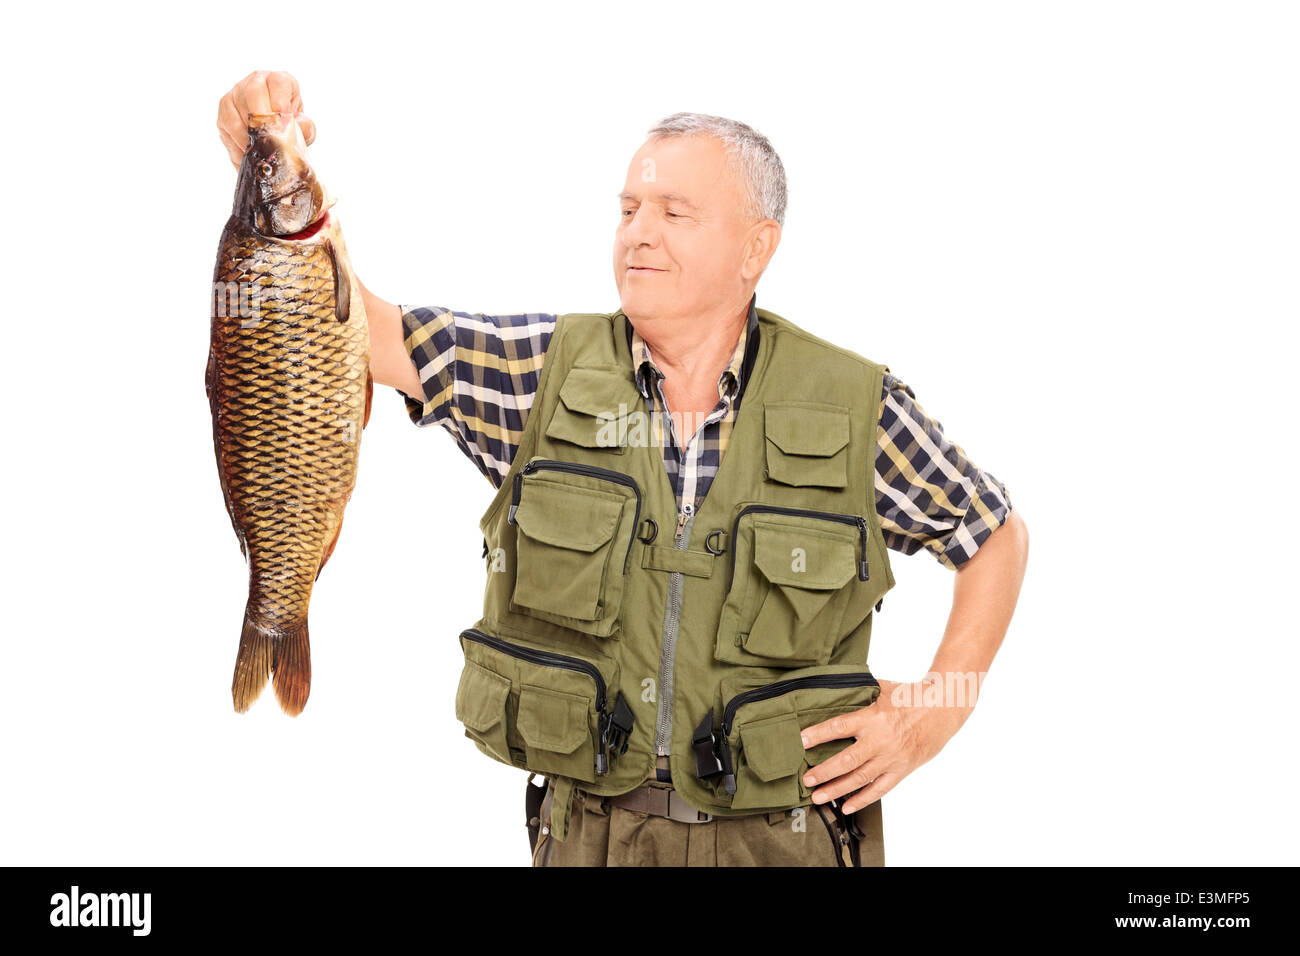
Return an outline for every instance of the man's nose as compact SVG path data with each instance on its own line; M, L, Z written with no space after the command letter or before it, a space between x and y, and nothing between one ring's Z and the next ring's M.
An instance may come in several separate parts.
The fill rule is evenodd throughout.
M623 241L627 246L656 245L658 237L658 230L653 214L642 205L625 224L622 234Z

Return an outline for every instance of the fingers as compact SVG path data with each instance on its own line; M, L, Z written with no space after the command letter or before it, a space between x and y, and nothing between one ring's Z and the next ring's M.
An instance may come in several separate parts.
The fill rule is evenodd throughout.
M850 771L834 778L823 778L824 784L813 791L812 798L814 803L820 803L868 788L878 776L885 775L884 762L877 757L859 763ZM872 801L857 800L859 806Z
M264 79L268 108L265 112L279 112L293 115L301 111L301 102L298 82L292 75L285 72L277 71L267 73Z
M857 723L855 717L859 712L853 712L848 714L838 715L820 723L815 724L803 729L801 734L805 750L830 740L841 739L855 734Z
M315 123L302 116L302 98L298 82L292 74L281 71L253 71L237 83L220 101L217 122L222 142L233 164L238 165L247 147L248 117L254 114L283 113L297 117L305 142L311 145L316 135Z
M265 81L269 71L256 71L235 87L233 92L236 105L243 119L247 119L251 115L271 112L270 92Z
M235 104L232 91L220 100L217 123L222 141L233 163L238 166L247 147L248 136L246 123L241 117Z
M854 795L842 804L843 813L851 814L877 801L892 789L900 779L895 773L883 772L875 778L871 784Z
M874 756L866 741L858 740L821 763L810 768L805 774L803 779L806 786L811 787L833 781L855 771ZM865 785L868 778L859 785Z

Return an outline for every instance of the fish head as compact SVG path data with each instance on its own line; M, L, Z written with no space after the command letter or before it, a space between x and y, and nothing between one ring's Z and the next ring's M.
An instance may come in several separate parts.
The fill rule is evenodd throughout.
M288 113L252 114L248 118L249 144L241 163L233 213L259 234L269 237L285 237L303 233L322 220L327 208L325 194L307 159L305 141L294 117Z

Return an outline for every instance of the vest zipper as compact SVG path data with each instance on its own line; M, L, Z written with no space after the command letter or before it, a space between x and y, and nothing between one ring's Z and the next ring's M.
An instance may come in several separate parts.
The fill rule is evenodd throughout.
M515 658L543 666L565 669L588 675L594 683L596 692L596 709L599 715L601 747L596 756L596 773L602 776L608 768L611 727L611 715L605 713L607 693L605 681L597 668L589 662L572 656L525 647L485 633L471 627L461 633L461 637L492 648Z
M683 572L670 572L668 596L668 609L662 637L663 641L659 682L659 706L655 747L656 757L669 754L673 715L675 642L679 628L683 582ZM675 551L684 549L694 514L694 502L686 501L678 514L674 546Z
M585 475L625 485L633 491L635 498L633 533L628 545L624 563L625 568L628 557L639 526L639 515L641 508L641 493L639 487L631 476L615 470L574 462L549 459L536 459L524 465L513 480L511 504L508 511L507 524L514 524L516 512L520 502L523 477L542 469L553 470Z
M730 541L735 543L740 519L745 515L752 512L767 512L794 515L804 515L856 525L859 531L860 543L860 557L858 571L858 576L861 581L869 581L869 572L867 556L867 542L868 532L866 519L862 516L770 505L756 504L744 507L737 515L733 522ZM735 554L736 550L733 545L730 556L730 581L734 581Z

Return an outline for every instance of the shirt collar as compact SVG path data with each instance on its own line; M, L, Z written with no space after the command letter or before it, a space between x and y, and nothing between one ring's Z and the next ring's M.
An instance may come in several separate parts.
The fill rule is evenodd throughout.
M742 393L757 350L759 330L755 294L750 301L746 325L742 329L728 364L720 375L718 383L719 400L735 401ZM664 375L651 358L649 348L629 320L627 324L630 351L635 368L637 387L647 402L650 398L650 382L663 379Z

